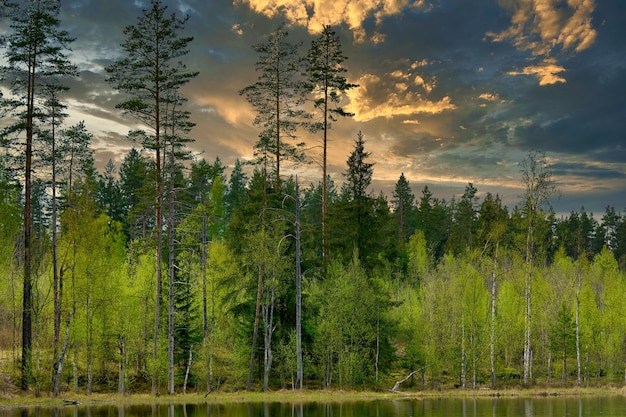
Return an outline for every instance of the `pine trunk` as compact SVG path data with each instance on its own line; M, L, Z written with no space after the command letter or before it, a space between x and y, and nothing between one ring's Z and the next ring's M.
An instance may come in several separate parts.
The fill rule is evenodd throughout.
M251 356L250 360L248 377L247 386L247 391L251 391L252 387L252 383L254 371L254 366L255 356L257 345L258 330L260 314L261 304L261 300L263 288L263 265L260 263L258 272L257 295L255 310L255 316L253 330L253 334L251 350Z
M296 231L296 304L296 334L297 364L296 389L302 389L303 385L303 370L302 337L302 330L301 326L302 318L302 283L301 264L300 217L300 203L299 186L297 176L296 177L296 186L295 190L296 196L296 217L295 221Z

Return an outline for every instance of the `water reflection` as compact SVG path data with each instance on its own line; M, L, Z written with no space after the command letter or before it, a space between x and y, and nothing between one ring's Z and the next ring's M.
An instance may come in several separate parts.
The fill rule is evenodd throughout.
M626 396L613 396L611 397L578 397L566 398L562 397L540 398L478 398L452 399L446 398L414 400L402 399L340 403L249 403L227 404L186 404L91 407L79 406L49 407L37 407L18 409L0 409L0 417L195 417L445 417L449 416L460 417L562 417L566 416L591 417L599 416L606 417L626 416Z

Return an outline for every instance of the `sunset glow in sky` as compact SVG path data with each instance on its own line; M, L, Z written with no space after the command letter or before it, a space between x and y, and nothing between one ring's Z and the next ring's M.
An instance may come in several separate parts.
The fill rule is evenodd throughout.
M405 174L418 198L425 184L440 198L459 196L470 181L483 197L486 192L499 193L510 208L519 202L521 191L519 163L531 149L546 152L562 197L551 202L557 212L566 214L583 206L600 218L607 204L624 211L626 202L626 1L614 0L233 0L163 0L170 12L189 15L186 33L195 37L189 54L184 58L189 68L201 73L184 89L196 128L191 132L196 141L192 149L210 162L218 155L225 165L251 158L259 130L252 125L254 111L237 92L256 81L254 45L282 22L287 23L291 42L303 41L303 54L324 24L332 25L342 41L349 81L361 86L349 92L345 106L356 116L336 122L331 131L329 173L338 184L358 131L362 131L375 166L372 192L384 191L388 196L401 173ZM118 164L133 144L124 139L128 130L138 127L114 108L120 99L105 81L104 68L122 55L123 30L149 6L149 0L62 0L62 24L76 39L71 56L80 69L80 77L72 82L69 96L71 124L84 120L92 133L99 167L111 158ZM314 163L296 170L307 183L320 181L319 166ZM318 138L301 132L301 138L312 148L311 157L319 161L315 146L319 144Z

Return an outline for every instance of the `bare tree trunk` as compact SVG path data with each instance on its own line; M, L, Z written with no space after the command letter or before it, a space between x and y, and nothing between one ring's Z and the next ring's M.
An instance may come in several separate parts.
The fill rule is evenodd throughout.
M328 176L327 169L327 159L328 137L328 86L324 85L324 107L323 114L324 112L323 131L323 161L322 166L323 170L322 189L322 217L321 221L322 225L322 255L324 263L324 268L327 266L325 265L328 256L327 227L327 189L328 185L327 176Z
M124 337L121 335L119 335L119 345L120 355L119 370L118 393L125 394L126 367L126 355Z
M330 348L327 354L327 360L325 376L325 382L326 388L330 388L332 383L333 369L333 350L334 349Z
M461 386L464 390L466 387L466 370L467 362L466 358L467 356L465 346L465 330L464 315L463 311L462 318L462 333L461 362Z
M548 358L548 362L547 366L548 368L547 381L549 383L551 379L552 375L552 352L549 352Z
M401 380L396 382L391 390L391 392L397 392L397 389L398 391L400 385L405 382L409 379L417 372L419 372L416 370L414 371L412 371L408 376Z
M535 254L534 240L535 222L540 211L541 205L547 202L551 194L555 193L555 188L551 179L551 173L544 155L531 152L526 160L522 161L522 180L526 189L524 197L526 202L524 207L528 222L526 249L525 298L525 329L524 352L524 384L528 384L533 378L532 373L533 352L531 346L532 311L531 307L532 289L532 280L533 266Z
M33 378L35 385L35 397L41 397L41 352L40 339L39 335L41 327L40 317L40 313L37 308L33 308L34 316L34 333L33 337L35 345L34 351L35 363L35 368Z
M563 340L563 357L562 368L563 366L562 375L562 381L565 382L566 380L566 370L567 350L567 336L564 335Z
M87 305L86 309L87 323L87 378L86 394L90 395L92 391L93 373L92 374L93 350L93 313L91 310L91 289L87 295ZM91 277L90 279L90 284L91 286Z
M70 323L71 316L68 315L66 326L65 337L64 343L60 354L55 376L53 383L53 396L57 397L59 393L60 379L61 379L63 366L69 339Z
M491 329L490 348L491 370L491 379L492 387L495 387L496 383L495 356L495 328L496 306L496 283L497 273L498 255L499 243L500 242L496 241L495 246L494 257L494 261L492 274L491 291Z
M58 265L57 242L57 216L56 175L56 150L55 121L53 117L52 126L52 158L51 162L52 176L52 182L51 186L52 190L52 244L53 278L53 284L54 316L53 320L54 324L53 347L53 392L56 384L57 369L59 365L58 351L60 339L60 326L61 316L60 307L61 303ZM58 387L56 387L57 391L58 394Z
M193 344L191 344L189 350L189 354L188 361L186 369L183 387L183 394L186 394L186 390L188 381L189 374L192 362L193 354Z
M253 330L253 334L251 350L251 355L249 367L249 371L247 385L247 391L251 391L252 387L252 382L254 370L254 363L256 350L258 331L259 320L261 303L261 299L263 288L263 267L262 262L259 266L258 276L257 291L257 295L255 311L255 316Z
M526 263L525 286L525 328L523 364L524 366L523 381L525 385L529 384L531 371L531 304L532 282L533 254L533 245L534 241L533 232L533 224L534 219L530 218L526 246ZM529 216L533 216L532 212Z
M37 52L36 47L29 59L28 68L27 95L26 136L25 161L24 184L25 182L24 195L24 247L23 256L24 264L22 326L22 349L21 372L21 388L24 392L29 389L29 384L32 377L31 360L32 336L32 293L31 270L31 235L32 229L31 208L31 182L32 160L33 128L35 73Z
M174 364L175 314L175 260L174 235L175 231L174 218L174 203L173 174L170 178L168 197L168 236L169 274L169 293L168 316L168 394L174 395ZM173 171L173 150L172 150L170 163Z
M298 179L296 175L296 186L295 191L296 197L296 220L295 218L296 236L295 238L296 242L296 333L297 367L297 373L295 387L297 389L302 389L303 385L303 370L302 337L301 320L302 322L302 283L301 264L300 217L300 200Z
M377 314L377 321L376 342L375 363L375 380L378 384L379 368L380 346L380 316L378 311Z
M273 361L272 342L273 333L275 328L273 323L275 303L275 289L272 287L269 291L269 298L263 307L264 335L264 368L263 387L263 391L267 393L269 386L269 375Z
M580 317L579 313L580 307L580 298L581 284L582 272L579 266L577 273L576 307L575 315L576 327L576 348L577 370L577 385L581 386L581 363L580 340Z
M206 213L204 213L202 219L203 224L202 227L202 252L201 256L202 270L202 309L203 331L203 349L206 354L208 347L208 328L207 305L207 271L206 267L207 257L207 239L206 232L207 224ZM210 355L207 355L206 366L206 378L207 392L211 392L211 362Z
M162 190L162 178L160 140L160 116L157 109L156 128L156 194L155 229L156 269L155 315L153 341L153 358L152 381L152 394L156 396L157 392L158 360L158 348L160 316L160 308L162 288L162 271L161 267L162 259L162 205L163 201ZM158 109L159 100L157 96L156 104Z
M77 351L74 347L73 352L72 372L73 376L73 389L74 393L78 393L78 373L77 364L78 358Z

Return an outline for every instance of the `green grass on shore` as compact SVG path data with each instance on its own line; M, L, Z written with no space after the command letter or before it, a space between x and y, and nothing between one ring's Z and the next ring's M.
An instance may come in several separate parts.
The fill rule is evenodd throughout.
M215 404L253 402L285 402L296 403L319 402L345 402L369 400L380 400L404 398L409 399L442 398L532 397L571 396L626 395L626 388L608 386L606 387L580 388L539 388L492 390L488 389L476 390L458 390L442 391L390 392L320 390L305 390L299 391L283 390L266 393L245 391L228 393L217 392L206 395L202 393L167 395L133 394L129 395L113 394L93 394L89 395L81 394L65 393L55 398L50 395L35 396L29 393L11 396L0 394L0 409L23 407L46 406L52 407L65 405L66 401L75 401L85 406L116 405L114 406L160 404L198 404L206 403Z

